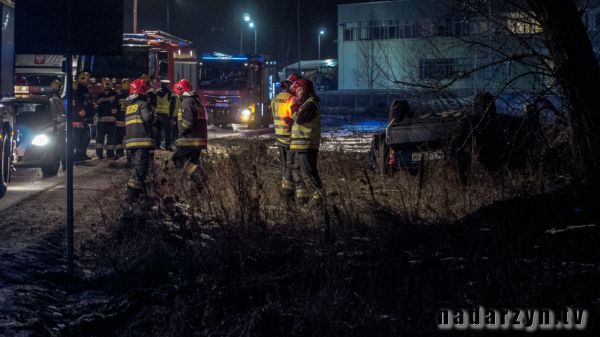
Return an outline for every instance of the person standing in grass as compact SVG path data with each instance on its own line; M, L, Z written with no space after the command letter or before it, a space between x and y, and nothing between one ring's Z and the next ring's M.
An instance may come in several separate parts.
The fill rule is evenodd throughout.
M310 203L314 205L318 205L322 204L324 195L323 184L320 178L317 166L321 136L321 119L319 103L320 99L316 95L312 81L305 79L301 79L294 82L291 88L296 95L296 99L292 107L293 117L293 121L291 129L291 140L290 149L294 157L294 166L293 173L296 190L296 198L299 203L303 203L310 199Z
M276 144L280 155L282 180L281 183L281 191L287 200L293 199L295 191L295 187L292 170L293 170L293 157L290 152L291 136L291 132L290 127L293 122L291 108L296 94L290 89L293 83L302 77L294 73L280 83L281 86L284 90L276 95L271 102L271 109L275 126Z

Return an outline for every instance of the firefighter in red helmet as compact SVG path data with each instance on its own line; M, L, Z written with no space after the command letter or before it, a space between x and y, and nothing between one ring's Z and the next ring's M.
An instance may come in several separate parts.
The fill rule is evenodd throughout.
M206 110L193 90L190 82L186 79L182 79L174 85L173 90L181 101L181 108L177 113L179 136L176 142L176 150L172 158L175 165L178 169L183 169L199 189L206 179L206 177L200 158L201 151L207 148L207 114Z
M152 127L155 118L154 113L148 102L147 92L149 88L148 82L141 79L136 79L130 85L130 96L126 99L129 103L126 109L126 123L125 146L127 150L131 152L133 168L133 171L127 184L129 195L132 199L138 198L145 190L150 157L150 150L154 148L154 144L152 131Z
M306 79L299 79L291 86L296 95L296 100L292 107L293 115L293 120L291 130L291 138L290 149L294 157L294 167L293 172L296 188L296 197L297 201L301 202L310 198L313 205L322 205L324 194L323 184L319 176L317 165L321 136L321 119L319 105L319 99L314 90L314 87L311 81ZM308 194L310 188L312 194Z

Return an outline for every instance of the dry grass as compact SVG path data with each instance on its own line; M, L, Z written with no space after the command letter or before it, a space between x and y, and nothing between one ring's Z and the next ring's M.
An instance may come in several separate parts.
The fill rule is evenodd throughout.
M320 170L327 192L326 208L318 210L288 207L279 195L278 157L265 141L249 141L245 144L212 148L204 160L210 181L200 193L164 158L157 159L152 181L152 206L133 217L129 212L109 228L109 234L102 243L101 254L109 257L102 269L121 293L106 310L106 317L120 317L119 323L105 333L112 336L391 336L409 332L413 335L432 335L436 307L467 307L474 304L489 304L519 307L540 305L546 293L531 290L527 297L518 297L523 286L533 290L540 283L534 269L554 282L544 282L545 291L556 291L561 301L571 295L560 289L576 289L590 280L574 280L554 273L563 266L558 260L534 268L520 259L525 256L541 254L545 248L532 252L531 247L548 245L544 227L534 223L527 214L513 215L506 228L493 226L513 207L500 201L539 193L539 170L493 178L478 166L472 168L471 185L463 186L452 164L429 167L415 176L402 172L389 176L374 175L367 167L363 153L323 152L320 159ZM514 228L526 229L516 242L512 238ZM79 325L73 331L81 335L90 331ZM496 203L488 213L475 210ZM474 212L480 215L454 222ZM520 279L519 287L513 287L512 278ZM559 223L563 215L548 218Z

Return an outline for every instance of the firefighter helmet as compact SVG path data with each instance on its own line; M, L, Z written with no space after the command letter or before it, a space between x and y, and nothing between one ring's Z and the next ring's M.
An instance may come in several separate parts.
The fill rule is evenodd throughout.
M121 82L121 89L125 91L129 91L131 83L131 80L128 78L123 78Z
M287 80L293 83L294 82L299 80L302 79L302 76L296 73L293 73L288 76Z
M109 78L102 78L101 83L102 86L104 90L109 90L113 88L113 84L111 79Z
M131 94L146 95L148 90L150 87L147 81L141 79L137 79L132 82L131 82L129 91L130 93Z
M63 85L61 81L57 79L54 79L51 83L50 85L52 89L57 90L55 91L59 91L61 90Z
M189 92L193 90L193 89L190 82L186 79L182 79L175 84L173 88L174 92L179 96L186 92Z
M81 83L81 82L86 83L90 80L91 76L92 75L88 72L80 72L77 77L77 81Z

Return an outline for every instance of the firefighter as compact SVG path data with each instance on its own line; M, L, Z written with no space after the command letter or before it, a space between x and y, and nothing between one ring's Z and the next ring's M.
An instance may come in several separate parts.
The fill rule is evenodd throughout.
M175 165L178 169L183 169L195 184L198 189L206 179L206 175L202 166L200 159L201 150L207 148L207 112L197 96L193 91L190 83L187 79L182 79L174 85L174 91L178 96L182 98L181 108L178 114L178 122L179 136L176 145L176 150L172 158Z
M172 144L174 144L178 138L179 133L178 124L178 116L179 112L181 109L181 105L182 97L181 97L176 94L172 95L172 103L174 107L173 111L174 111L171 121L172 131Z
M71 121L73 129L74 145L74 162L82 162L88 159L86 152L89 136L89 130L85 119L87 115L86 107L87 103L83 89L88 89L81 86L78 80L74 80L72 85L73 85L74 94L73 105L74 111L72 121Z
M321 204L324 196L323 189L323 184L318 174L317 164L321 135L321 119L319 107L319 98L315 95L313 83L309 80L305 79L301 79L294 82L291 89L296 93L296 98L292 107L293 117L291 131L291 140L290 149L294 158L294 164L293 173L296 190L296 198L299 203L305 203L309 197L311 203L315 205ZM312 196L309 192L308 189L312 189Z
M131 151L133 168L130 178L127 184L129 197L136 200L145 190L146 179L149 165L150 151L154 146L154 142L152 136L152 125L154 121L154 112L149 105L148 101L147 92L149 86L148 82L140 79L135 79L130 86L130 95L127 99L129 105L126 109L126 125L125 146L128 151Z
M61 81L57 79L54 79L51 83L50 85L52 89L52 96L60 99L61 97L61 96L63 85Z
M107 78L102 78L101 83L103 90L98 96L96 103L97 128L96 131L96 156L101 159L104 158L104 154L105 142L106 144L106 157L113 160L115 152L114 136L116 117L118 106L118 101L116 92L113 89L113 84L111 79Z
M156 140L157 146L164 140L164 144L160 147L170 151L172 150L172 136L171 119L173 115L174 105L174 101L172 98L172 94L168 86L169 86L168 82L161 82L161 88L156 91L157 103L156 113L160 121L160 128L158 132Z
M284 90L275 96L271 102L271 109L275 126L276 143L280 156L282 177L281 188L283 195L290 199L294 196L295 188L292 171L293 167L293 157L290 152L291 134L290 129L292 118L291 106L292 106L295 96L291 89L292 84L296 81L300 79L300 76L294 73L287 79L281 82L281 86Z
M93 105L89 91L88 86L91 76L89 72L81 72L78 75L76 80L73 85L75 101L74 102L75 112L73 122L75 142L75 161L79 161L79 162L91 159L91 158L87 156L87 149L91 140L90 137L90 124L93 119Z
M126 109L129 104L127 98L129 95L131 80L127 78L121 80L121 88L120 92L117 97L118 101L118 108L116 116L115 127L113 135L113 143L115 150L115 159L125 156L124 152L123 141L125 134L125 113Z

